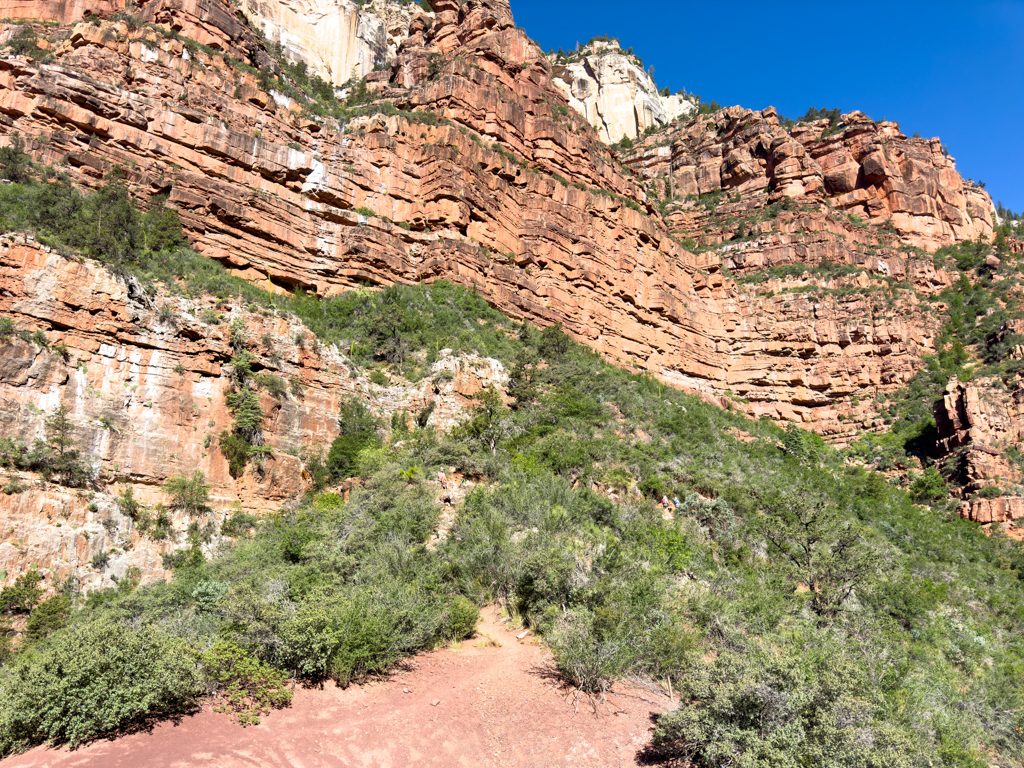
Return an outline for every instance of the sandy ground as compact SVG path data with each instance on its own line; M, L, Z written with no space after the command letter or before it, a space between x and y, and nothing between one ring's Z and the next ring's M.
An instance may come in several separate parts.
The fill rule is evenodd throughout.
M175 723L163 723L148 731L95 742L76 750L38 748L3 762L4 768L188 768L195 766L220 766L227 768L370 766L388 768L407 766L589 766L600 768L657 764L641 756L649 740L654 715L674 706L662 692L618 687L601 706L582 701L576 709L573 695L553 677L550 653L529 635L522 641L488 609L484 612L477 637L457 647L424 654L412 660L387 681L341 690L329 684L322 689L297 689L292 707L269 714L257 727L241 728L226 715L206 710Z

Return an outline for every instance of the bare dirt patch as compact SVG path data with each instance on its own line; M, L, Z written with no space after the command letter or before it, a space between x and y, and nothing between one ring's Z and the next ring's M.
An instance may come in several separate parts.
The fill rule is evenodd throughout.
M203 766L228 768L369 766L389 768L408 766L592 766L604 768L653 764L647 754L652 717L673 705L661 692L617 686L604 705L582 701L576 711L573 693L554 676L551 654L530 635L521 640L487 608L475 637L457 647L433 652L412 659L386 681L341 690L329 684L322 689L297 689L292 707L269 714L257 727L241 728L224 715L205 710L176 724L163 723L146 732L93 743L75 751L39 748L4 762L5 768L189 768Z

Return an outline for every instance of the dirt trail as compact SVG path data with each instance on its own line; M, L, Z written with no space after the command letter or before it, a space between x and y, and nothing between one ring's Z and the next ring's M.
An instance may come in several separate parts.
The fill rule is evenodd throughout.
M597 711L582 701L575 715L572 696L551 675L551 654L530 636L522 642L487 608L474 639L464 642L459 650L448 649L420 655L386 681L342 690L329 685L322 689L297 689L292 707L267 715L259 726L242 729L224 715L205 710L176 724L164 723L147 732L96 742L76 751L39 748L4 762L4 768L189 768L196 766L310 768L345 766L400 768L407 766L592 766L602 768L639 765L638 752L648 743L652 716L672 706L667 695L619 687ZM501 646L485 645L488 636Z

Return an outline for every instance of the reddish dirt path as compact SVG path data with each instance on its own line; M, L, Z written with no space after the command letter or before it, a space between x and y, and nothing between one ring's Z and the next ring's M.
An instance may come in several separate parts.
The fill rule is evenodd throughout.
M421 655L387 681L343 690L327 685L323 690L298 689L292 707L269 714L259 726L242 729L225 715L205 711L178 723L160 724L151 731L97 742L75 751L39 748L4 762L4 768L187 768L213 766L228 768L316 768L342 766L397 768L408 766L540 767L585 765L606 768L638 765L638 752L648 743L652 715L673 706L662 693L620 687L597 712L583 701L574 717L573 697L550 677L551 657L546 649L528 636L521 644L488 608L484 613L477 638L463 643L460 650L443 650ZM482 639L490 636L501 646L486 646Z

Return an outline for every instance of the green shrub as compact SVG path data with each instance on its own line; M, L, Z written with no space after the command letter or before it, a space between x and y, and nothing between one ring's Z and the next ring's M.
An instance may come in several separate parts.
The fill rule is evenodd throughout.
M923 471L922 475L914 479L911 485L910 491L915 501L919 503L931 503L939 501L947 497L948 493L942 476L935 467L929 466Z
M538 344L538 350L542 357L550 362L557 361L567 354L571 347L572 341L563 331L560 323L556 323L547 327L542 331L540 340Z
M236 512L231 517L224 521L221 529L221 533L226 536L236 537L244 535L255 529L259 522L259 518L244 512Z
M180 509L191 515L203 514L209 512L209 486L206 481L205 475L202 471L196 470L190 474L178 473L167 480L163 486L163 490L170 498L170 508Z
M798 767L811 765L833 768L855 765L877 768L916 767L923 758L912 730L882 720L883 710L872 696L863 661L843 653L843 646L813 635L807 639L787 643L780 649L762 647L756 640L743 649L723 649L715 660L698 666L679 680L681 708L659 717L654 743L671 747L702 766Z
M139 518L142 505L135 499L133 488L129 485L121 491L117 498L117 502L123 514L135 521Z
M479 610L477 606L466 598L460 596L453 599L448 607L448 617L446 635L453 640L462 640L472 637L475 633L477 624L479 620Z
M195 709L205 689L196 671L196 656L184 643L149 625L136 629L108 619L100 619L59 630L33 652L19 658L0 672L0 756L45 742L77 745L88 740L143 724L151 719L189 712Z
M442 604L415 588L388 582L339 595L321 592L310 596L283 628L285 643L284 658L301 676L314 681L330 677L343 686L386 672L403 656L430 646L442 633L445 615Z
M292 701L292 691L287 688L288 677L286 673L260 661L230 640L220 639L201 657L205 676L218 688L216 711L230 713L243 726L259 724L261 716L273 709L287 706Z
M56 595L42 602L33 609L25 625L24 634L26 639L33 642L42 640L66 626L71 610L71 598L67 595Z
M288 385L282 377L275 374L264 374L259 377L259 383L265 390L269 394L276 399L281 400L286 398L288 391Z
M331 444L325 464L330 477L335 480L340 480L351 476L355 470L359 453L365 448L378 443L377 431L379 423L361 398L349 397L342 400L339 415L339 434Z
M27 614L36 606L45 591L38 586L43 580L43 576L33 567L27 572L16 578L13 585L0 590L0 614Z

